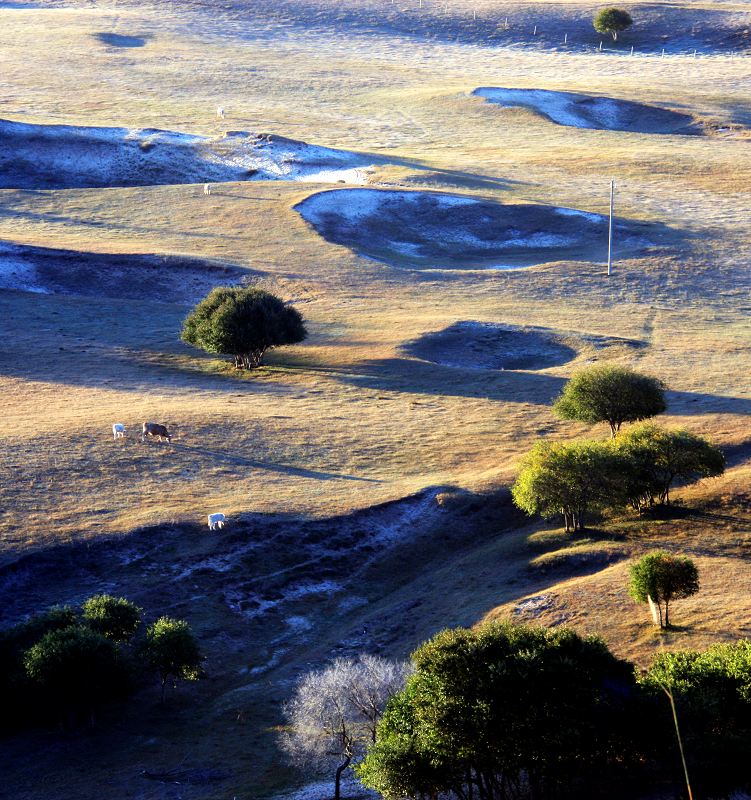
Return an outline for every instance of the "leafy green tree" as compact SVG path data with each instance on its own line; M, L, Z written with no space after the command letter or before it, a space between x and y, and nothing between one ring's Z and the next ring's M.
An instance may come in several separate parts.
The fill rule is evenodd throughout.
M716 477L724 473L725 460L721 451L702 437L683 429L667 430L646 422L627 431L617 439L617 449L630 463L627 491L631 502L637 509L657 503L670 505L670 488L677 479L689 482L701 478Z
M95 709L104 701L110 699L123 690L127 682L116 644L100 634L84 626L76 625L48 632L26 652L23 661L27 676L42 691L49 702L63 715L88 710L93 725Z
M237 369L250 369L259 366L267 350L277 346L293 344L303 341L307 335L302 317L298 311L272 294L258 288L238 287L217 287L193 310L185 320L181 336L184 341L209 353L232 356Z
M568 443L543 441L536 444L524 460L521 470L512 488L512 495L515 505L529 514L540 514L546 518L562 513L566 531L584 530L587 512L620 504L620 477L623 467L622 461L608 443L585 441Z
M595 16L593 23L595 30L599 33L612 35L614 41L616 41L619 33L630 27L633 23L631 16L626 10L610 7L599 10Z
M683 599L696 594L699 590L698 569L691 559L674 555L664 551L652 551L630 566L630 594L637 602L654 604L657 608L660 628L668 628L670 625L669 610L672 600Z
M727 797L734 791L751 789L751 773L748 768L748 757L751 740L751 641L743 639L731 644L716 644L703 651L662 652L655 656L653 663L641 682L646 691L651 693L658 704L650 723L660 729L660 758L670 757L677 763L680 755L664 745L672 739L671 714L662 692L670 692L674 700L692 785L698 797Z
M118 598L108 595L98 595L88 598L82 605L82 615L85 622L91 629L118 643L127 643L132 639L141 621L141 610L133 603L124 598Z
M161 685L161 703L164 704L167 683L171 678L174 688L179 679L196 680L200 677L201 652L197 641L186 621L178 620L163 616L147 628L145 641L141 649L141 655L147 665L159 673Z
M416 668L405 688L390 701L378 729L377 739L356 771L364 784L389 798L447 795L480 800L498 800L519 796L525 787L530 796L553 796L564 787L580 789L582 798L599 778L612 778L614 769L627 767L634 754L629 707L636 687L631 666L613 657L602 641L593 637L582 638L570 630L492 623L476 629L447 630L438 634L411 655Z
M623 423L638 421L652 417L665 411L664 385L658 380L623 367L610 365L599 365L587 369L573 376L566 385L561 395L555 402L553 408L556 414L564 419L589 423L608 422L614 439Z

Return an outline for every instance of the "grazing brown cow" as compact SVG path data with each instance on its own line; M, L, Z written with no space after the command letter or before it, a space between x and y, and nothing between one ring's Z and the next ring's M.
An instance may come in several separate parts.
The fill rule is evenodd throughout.
M166 426L164 425L150 422L143 423L141 440L144 442L147 436L158 437L160 441L164 438L167 442L171 442L171 436Z

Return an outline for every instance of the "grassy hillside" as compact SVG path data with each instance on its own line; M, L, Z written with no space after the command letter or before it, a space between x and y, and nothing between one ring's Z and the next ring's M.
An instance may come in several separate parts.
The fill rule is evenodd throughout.
M401 656L438 628L506 615L603 634L614 651L644 665L657 647L699 646L749 633L748 570L751 373L751 276L749 56L745 54L747 3L632 5L636 29L598 54L589 3L514 5L478 0L476 21L458 0L426 4L422 18L409 3L269 3L0 3L0 117L27 123L152 128L216 137L239 129L365 154L370 188L452 193L503 204L528 203L607 214L610 178L616 179L618 218L660 230L660 236L616 252L614 275L605 275L606 241L594 240L584 257L565 255L522 270L413 270L405 263L374 261L326 240L294 209L303 199L339 184L255 181L215 184L207 197L201 185L0 190L0 286L0 322L0 464L0 624L10 624L46 603L77 601L99 590L126 594L150 611L189 618L209 654L207 680L183 690L166 715L148 691L94 734L29 733L1 745L14 798L99 797L105 784L116 797L262 797L302 779L279 763L271 730L299 672L336 654L368 649ZM557 421L549 405L573 371L602 357L660 376L669 386L666 422L706 435L725 450L730 469L724 478L679 493L688 511L663 519L607 519L586 538L568 541L555 528L524 518L510 506L507 490L521 456L538 438L607 433ZM224 277L257 281L294 302L309 323L309 342L273 353L266 368L246 376L179 343L179 329L192 302ZM540 88L644 102L690 115L699 136L595 130L559 125L528 108L503 108L471 93L479 87ZM572 348L571 360L538 369L480 369L440 364L409 344L463 321L538 328ZM694 554L702 572L702 593L676 606L677 630L658 638L624 590L627 558L657 544ZM16 245L72 251L34 292L23 290L24 270L1 249ZM173 444L139 443L136 431L146 419L170 424ZM397 214L377 230L398 243L411 223ZM221 509L231 522L222 534L208 534L204 515ZM190 768L181 788L141 775ZM592 337L619 337L637 345L599 351ZM106 276L90 291L80 264ZM112 423L126 422L131 438L113 442ZM192 258L191 284L179 264Z

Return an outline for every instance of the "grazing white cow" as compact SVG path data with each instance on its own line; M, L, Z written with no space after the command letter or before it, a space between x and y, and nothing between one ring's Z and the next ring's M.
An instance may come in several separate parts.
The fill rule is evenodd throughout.
M120 438L125 438L126 429L124 424L116 423L112 425L113 437L116 440Z
M225 515L221 513L208 514L208 526L211 531L223 528L225 523Z
M217 117L221 119L225 118L225 111L223 107L219 106L217 109Z
M142 428L142 434L141 441L145 443L146 436L154 437L158 437L160 441L164 438L167 442L171 442L171 436L166 426L151 422L144 422Z
M205 183L203 189L203 194L206 195L210 195L211 193L211 185L207 183Z

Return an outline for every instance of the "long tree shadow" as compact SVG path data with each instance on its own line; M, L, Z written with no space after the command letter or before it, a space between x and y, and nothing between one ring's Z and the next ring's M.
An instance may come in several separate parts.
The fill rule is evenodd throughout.
M188 452L214 460L219 460L292 476L322 480L343 480L370 483L382 483L379 479L356 476L339 473L322 471L265 461L255 460L235 453L223 452L195 446L172 442L171 446L175 449Z
M382 391L392 391L419 395L454 396L484 398L497 401L527 403L547 405L559 394L567 379L561 377L539 373L515 371L476 370L442 366L413 359L390 358L365 362L353 366L351 372L343 371L337 374L340 380L351 385Z

